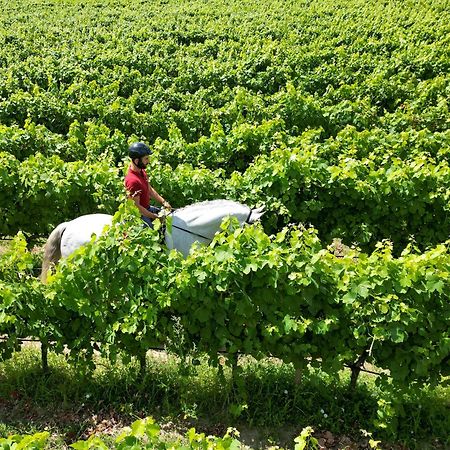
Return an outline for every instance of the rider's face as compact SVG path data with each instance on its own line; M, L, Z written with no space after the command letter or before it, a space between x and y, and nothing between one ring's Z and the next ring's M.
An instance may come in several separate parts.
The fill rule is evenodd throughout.
M136 166L142 169L145 169L149 163L149 156L147 155L133 161Z

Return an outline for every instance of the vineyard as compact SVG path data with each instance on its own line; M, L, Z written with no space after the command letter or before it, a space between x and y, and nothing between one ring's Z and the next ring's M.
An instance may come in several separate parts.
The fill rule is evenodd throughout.
M148 348L163 345L180 357L206 357L208 363L222 370L218 352L226 350L228 364L238 371L237 359L242 353L260 359L271 355L302 370L312 365L331 375L350 366L353 389L364 362L378 368L387 391L448 384L449 369L450 215L450 11L445 0L417 3L405 1L228 1L22 0L12 3L0 0L0 228L0 235L14 240L0 256L0 350L4 360L20 349L20 337L38 338L48 350L68 353L74 364L92 368L94 351L113 361L120 357L142 358ZM174 207L224 197L268 210L259 225L241 228L230 218L210 246L196 248L186 260L176 252L167 253L158 230L143 229L136 210L124 200L123 177L128 164L127 145L141 139L153 148L148 174L152 184ZM48 235L57 224L94 212L115 214L114 225L106 233L60 264L44 286L35 275L40 259L31 250L28 241ZM389 413L380 406L379 427L389 427ZM335 253L332 242L339 238L349 249L343 254Z

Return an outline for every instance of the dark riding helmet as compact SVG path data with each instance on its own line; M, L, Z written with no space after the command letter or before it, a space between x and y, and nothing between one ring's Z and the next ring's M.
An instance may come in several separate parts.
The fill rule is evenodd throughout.
M141 142L137 142L132 144L129 146L129 155L132 160L143 157L144 156L153 154L152 153L152 152L148 146L145 143Z

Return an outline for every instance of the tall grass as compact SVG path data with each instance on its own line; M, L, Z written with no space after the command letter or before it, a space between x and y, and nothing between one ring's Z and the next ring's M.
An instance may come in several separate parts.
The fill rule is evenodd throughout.
M224 368L223 373L202 363L196 367L165 353L152 352L147 355L147 368L144 380L138 377L139 370L137 362L112 364L99 358L94 373L83 373L70 366L61 355L49 354L50 373L44 376L40 367L40 355L37 348L27 347L10 360L0 364L0 435L13 432L32 433L46 428L54 431L56 448L67 439L72 441L86 436L92 421L92 415L109 417L118 426L140 417L151 415L162 423L173 421L181 428L192 425L221 433L229 426L244 429L254 428L268 440L286 445L304 427L309 425L318 430L328 430L336 435L345 435L355 439L361 439L361 430L365 430L385 442L401 443L410 448L443 448L450 443L448 439L449 421L448 409L450 390L444 388L423 390L413 395L404 395L394 419L396 423L394 431L388 432L374 426L377 416L377 401L384 396L378 387L374 376L365 374L354 393L348 391L349 373L344 372L332 377L312 368L305 373L301 382L297 384L294 367L269 359L258 362L248 358L241 358L238 377L233 378L230 369Z

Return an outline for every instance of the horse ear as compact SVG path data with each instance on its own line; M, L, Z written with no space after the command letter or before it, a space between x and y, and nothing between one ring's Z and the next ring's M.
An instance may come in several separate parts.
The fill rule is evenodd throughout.
M249 220L249 223L253 223L260 219L261 217L265 212L265 207L264 205L260 207L253 209Z

